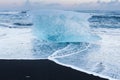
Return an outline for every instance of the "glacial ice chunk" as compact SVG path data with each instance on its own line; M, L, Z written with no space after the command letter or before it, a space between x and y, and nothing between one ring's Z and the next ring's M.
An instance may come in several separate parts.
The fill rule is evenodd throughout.
M50 42L92 42L96 41L100 39L97 35L91 33L89 26L88 19L90 16L90 14L84 13L79 13L70 11L54 10L34 10L33 12L32 10L32 15L33 15L32 19L34 23L33 31L38 38L40 40Z

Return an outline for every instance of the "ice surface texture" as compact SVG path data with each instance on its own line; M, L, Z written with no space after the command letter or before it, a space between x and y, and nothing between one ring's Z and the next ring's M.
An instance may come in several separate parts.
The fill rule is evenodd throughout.
M38 10L40 11L35 10L33 11L32 12L34 25L33 29L35 34L39 39L39 40L51 42L93 42L99 40L100 38L94 34L91 34L91 32L89 26L88 19L90 16L90 14L84 13L85 14L81 13L73 12L69 11L55 10Z

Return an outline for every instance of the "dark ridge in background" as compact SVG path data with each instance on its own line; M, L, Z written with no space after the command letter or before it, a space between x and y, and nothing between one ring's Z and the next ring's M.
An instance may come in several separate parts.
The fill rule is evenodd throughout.
M73 69L63 66L60 65L53 62L54 61L46 60L0 60L0 80L107 80L109 79L104 79L99 77L87 74Z

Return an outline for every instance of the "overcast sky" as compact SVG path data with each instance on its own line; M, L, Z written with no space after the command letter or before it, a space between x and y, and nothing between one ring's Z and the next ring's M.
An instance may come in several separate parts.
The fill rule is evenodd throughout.
M98 2L96 1L107 2L105 3L112 1L118 1L116 0L30 0L30 3L36 3L34 4L32 5L36 8L51 8L55 9L53 8L58 9L69 9L67 10L72 9L72 10L74 9L78 10L78 9L82 10L80 9L87 9L85 10L90 9L92 10L96 9L94 10L99 9L104 9L102 10L109 9L119 9L120 6L118 2L113 4L112 3L108 4L101 3L103 4L89 3L90 2ZM24 3L27 1L25 0L0 0L0 9L10 9L8 8L13 9L17 8L16 9L23 7L22 8L26 7L24 5ZM80 4L82 3L87 3L85 4ZM35 4L37 3L41 3L39 4ZM64 5L61 5L62 4Z
M98 0L30 0L31 2L35 2L48 3L54 3L67 4L72 4L79 3L92 2L96 2ZM11 4L15 4L20 5L18 4L22 4L27 0L0 0L0 5L6 5ZM104 1L107 2L111 0L99 0L102 1Z

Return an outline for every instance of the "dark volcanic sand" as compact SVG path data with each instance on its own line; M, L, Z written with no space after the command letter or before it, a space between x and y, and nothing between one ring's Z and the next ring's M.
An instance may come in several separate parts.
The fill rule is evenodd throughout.
M0 60L0 80L106 80L108 79L103 79L98 77L92 76L94 75L89 75L85 73L75 70L74 70L70 68L59 65L51 61L47 60Z

